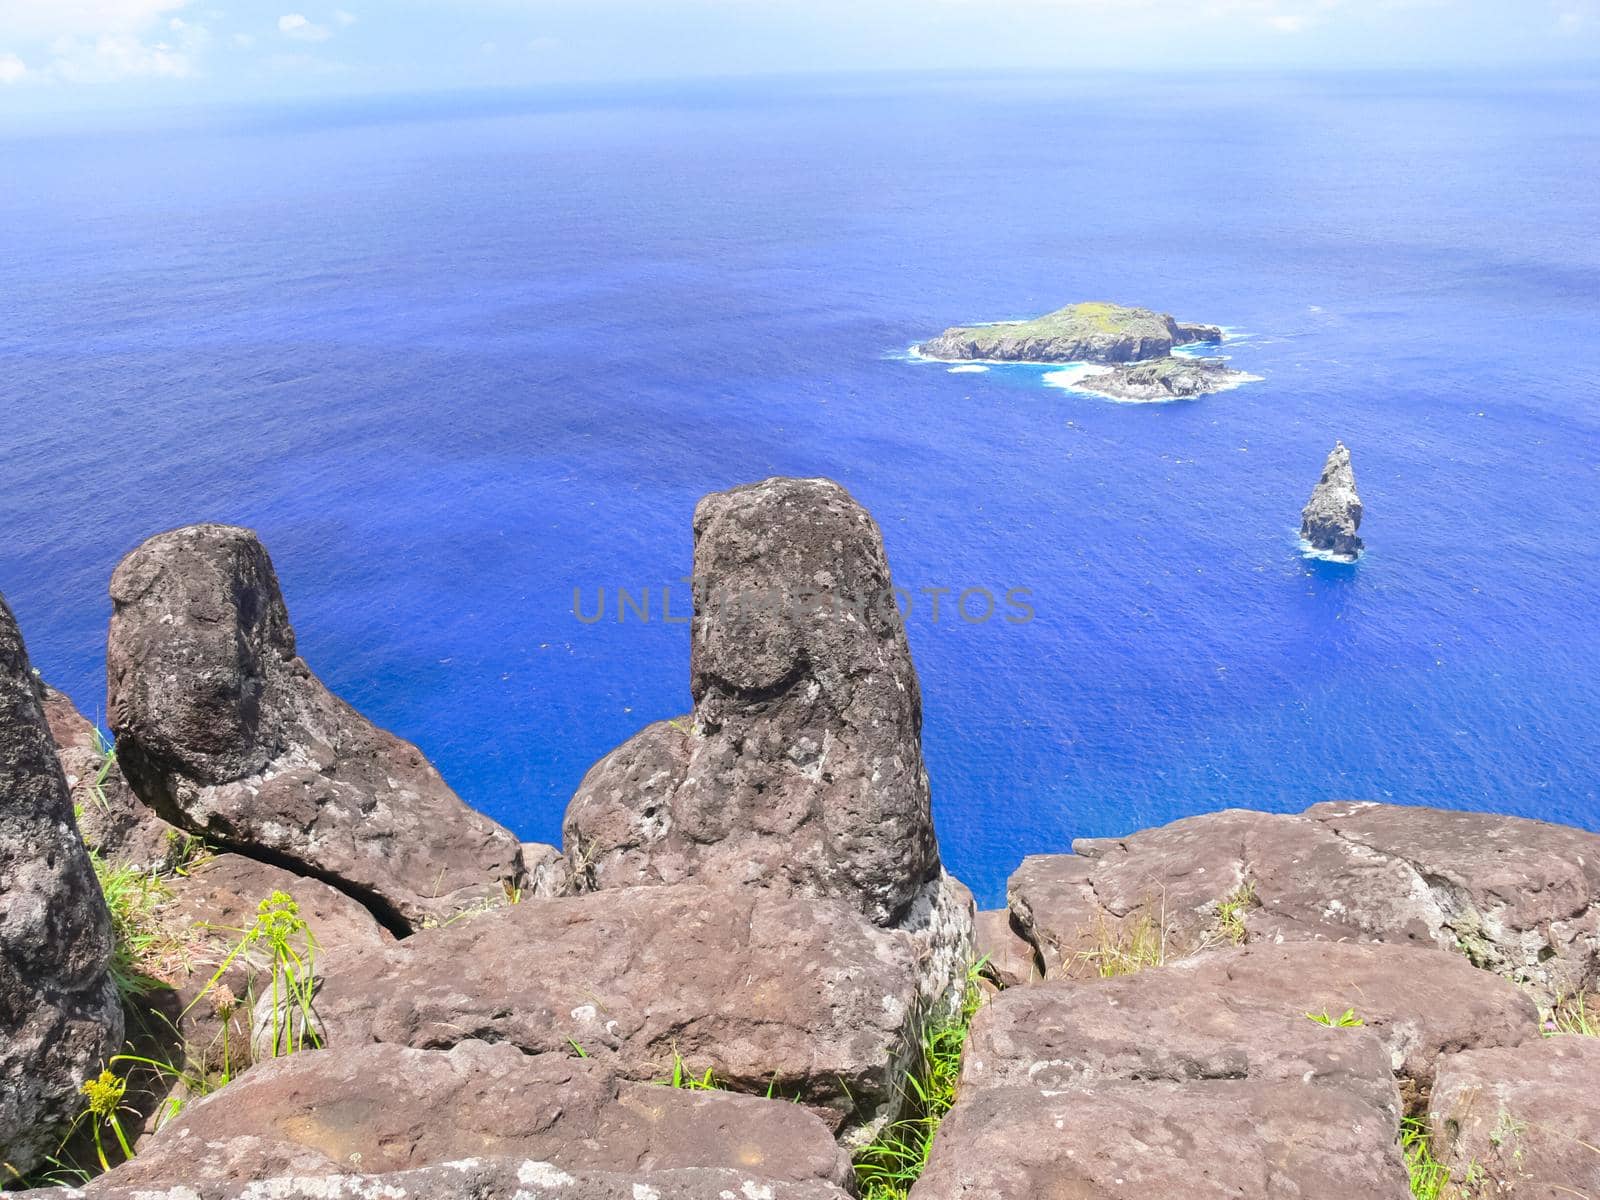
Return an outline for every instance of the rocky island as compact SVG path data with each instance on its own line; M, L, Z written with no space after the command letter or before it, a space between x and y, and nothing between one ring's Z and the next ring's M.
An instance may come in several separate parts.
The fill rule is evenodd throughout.
M1108 371L1087 376L1074 383L1074 389L1095 393L1124 402L1148 403L1192 398L1229 388L1256 377L1227 367L1224 359L1172 355L1118 366Z
M1326 461L1320 478L1302 512L1301 536L1316 553L1339 561L1354 562L1363 550L1364 543L1357 533L1363 516L1363 506L1356 488L1349 450L1341 442L1337 442Z
M1225 810L1025 858L1010 879L1005 907L980 913L941 859L921 749L921 688L895 606L879 527L842 487L824 479L772 479L705 497L694 514L694 574L708 594L760 592L796 600L750 612L697 599L689 657L691 713L646 727L595 763L571 797L560 847L519 843L456 797L414 746L380 730L322 686L300 655L275 570L250 530L202 524L149 539L114 574L109 680L114 749L33 672L11 611L0 600L0 1185L47 1200L1023 1200L1050 1195L1115 1200L1471 1200L1600 1195L1600 835L1535 820L1358 802L1318 803L1297 814ZM1360 506L1341 444L1308 511L1308 531L1353 535Z
M1140 307L1130 307L1104 302L1080 302L1031 320L954 327L915 348L920 355L937 360L1051 363L1081 362L1119 364L1166 357L1177 346L1222 341L1222 330L1217 326L1178 323L1171 315Z

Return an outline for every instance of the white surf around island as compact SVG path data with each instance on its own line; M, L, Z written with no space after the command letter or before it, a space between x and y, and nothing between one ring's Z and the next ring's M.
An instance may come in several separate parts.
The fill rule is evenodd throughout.
M1194 396L1175 396L1140 399L1113 396L1081 386L1085 380L1112 373L1115 366L1088 362L1066 363L997 359L980 359L972 360L939 358L922 353L919 344L912 344L900 355L888 356L912 362L944 365L948 374L975 374L988 372L993 368L1019 368L1039 372L1040 381L1044 386L1111 403L1136 406L1186 403L1202 400L1204 396L1232 390L1245 384L1263 381L1264 377L1244 372L1216 387L1210 392ZM1220 327L1223 332L1223 343L1198 343L1171 349L1172 355L1197 359L1230 357L1214 353L1217 346L1253 336L1232 327ZM1021 323L1016 321L999 321L982 324L999 325Z
M1361 550L1353 557L1322 550L1313 546L1297 530L1292 533L1292 538L1302 559L1309 561L1323 562L1341 566L1353 566L1366 557L1366 549Z

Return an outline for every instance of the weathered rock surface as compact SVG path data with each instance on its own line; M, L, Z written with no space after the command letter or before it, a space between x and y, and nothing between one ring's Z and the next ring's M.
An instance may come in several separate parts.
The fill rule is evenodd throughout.
M525 873L524 894L537 898L554 898L574 894L577 890L570 865L559 848L545 843L523 843L522 850Z
M1410 1192L1393 1116L1344 1089L1315 1083L1245 1079L1176 1083L1107 1082L1090 1089L1046 1090L1026 1085L973 1089L962 1096L938 1132L926 1171L911 1192L914 1200L1080 1198L1087 1200L1152 1200L1158 1196L1202 1200L1407 1200Z
M153 1036L175 1027L190 1053L215 1066L224 1052L235 1065L247 1061L250 1030L246 999L270 988L270 960L258 946L228 959L258 917L261 904L279 891L291 897L315 942L312 970L324 978L357 948L391 946L395 939L364 906L328 884L235 854L212 856L165 882L170 894L157 911L160 923L185 950L165 968L160 979L172 990L150 994L144 999L157 1015ZM216 972L227 961L227 968L214 987L206 990ZM227 1041L222 1040L224 1024L228 1027Z
M173 1124L141 1145L138 1157L92 1185L90 1191L263 1180L296 1173L336 1173L351 1169L384 1175L482 1155L536 1159L568 1172L592 1170L640 1173L691 1168L732 1168L771 1181L848 1183L850 1163L823 1123L803 1107L780 1100L625 1082L597 1062L562 1053L528 1056L511 1046L464 1040L446 1052L377 1044L301 1053L258 1064L228 1088L189 1106Z
M1327 458L1321 475L1302 513L1301 536L1314 550L1339 559L1353 562L1363 549L1363 541L1357 534L1363 515L1362 503L1356 488L1349 450L1339 441Z
M1019 927L1041 953L1051 976L1094 973L1094 956L1104 947L1155 934L1174 956L1231 945L1221 906L1233 900L1246 936L1253 941L1349 940L1400 943L1462 951L1473 961L1526 984L1546 1004L1600 980L1600 835L1514 817L1342 802L1319 805L1298 816L1232 810L1186 819L1119 839L1079 839L1072 855L1030 856L1012 877L1008 898Z
M1308 1020L1298 1000L1316 990L1315 977L1273 981L1277 988L1239 989L1168 966L1108 980L1060 982L1004 991L975 1017L963 1065L962 1089L1024 1086L1047 1092L1090 1089L1115 1081L1189 1083L1209 1080L1304 1081L1342 1088L1398 1121L1401 1102L1391 1070L1391 1053L1373 1028L1327 1028Z
M316 1015L331 1053L375 1041L419 1048L447 1048L469 1039L511 1044L529 1054L582 1052L630 1080L652 1082L669 1078L677 1054L696 1074L708 1070L734 1090L765 1095L769 1088L807 1103L833 1124L859 1127L892 1114L919 1005L915 937L874 927L845 905L759 890L675 885L524 902L418 934L388 948L359 952L330 973L316 999Z
M69 697L43 682L39 683L41 702L69 788L80 832L86 845L110 861L154 869L163 866L181 843L183 832L164 821L134 795L114 757L103 744L94 726L78 711Z
M109 721L118 738L118 759L132 786L164 819L254 857L270 858L324 879L361 900L398 929L416 928L496 896L521 880L520 846L512 835L459 800L415 747L377 728L329 691L299 658L275 571L258 539L248 529L199 524L156 536L125 557L112 578L113 613L108 651Z
M925 357L946 360L1124 363L1166 357L1175 346L1203 342L1221 342L1223 332L1216 326L1179 324L1169 314L1101 302L1084 302L1065 307L1033 320L951 328L916 348Z
M110 920L89 859L75 828L68 788L41 705L35 677L10 607L0 598L0 1160L19 1172L30 1171L56 1149L64 1129L80 1107L79 1085L95 1074L123 1040L122 1010L108 971L112 947Z
M1228 368L1224 359L1168 356L1120 366L1106 372L1087 376L1073 385L1076 389L1106 396L1120 401L1148 403L1192 398L1231 388L1252 378L1247 373Z
M511 1158L470 1158L451 1163L382 1175L323 1172L312 1164L285 1176L246 1183L182 1184L156 1189L136 1187L99 1187L92 1194L96 1200L406 1200L576 1200L758 1200L849 1200L849 1194L833 1184L814 1181L795 1183L766 1179L748 1170L693 1168L647 1172L565 1171L545 1161ZM50 1189L29 1194L40 1200L80 1200L86 1193L71 1189Z
M691 630L691 716L651 726L593 766L569 805L564 832L566 849L580 885L602 888L692 880L845 900L878 924L896 925L941 872L920 745L921 700L877 525L843 488L828 480L772 479L704 497L694 514L696 607Z
M1013 928L1010 910L983 910L976 915L973 943L976 960L983 962L983 973L1003 988L1012 988L1034 981L1038 976L1034 950L1031 944Z
M1475 1050L1442 1061L1429 1110L1435 1155L1450 1168L1455 1182L1476 1181L1470 1196L1540 1200L1600 1197L1600 1064L1600 1037L1558 1036L1511 1049Z

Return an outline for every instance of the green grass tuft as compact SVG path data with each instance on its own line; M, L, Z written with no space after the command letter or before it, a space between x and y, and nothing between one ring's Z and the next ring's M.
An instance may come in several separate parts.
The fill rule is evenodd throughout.
M884 1129L875 1140L856 1154L855 1169L861 1200L903 1200L925 1168L939 1125L954 1105L964 1049L972 1020L984 1000L979 980L983 962L968 968L961 1000L954 1011L929 1023L924 1032L918 1061L908 1074L904 1085L905 1115Z
M1449 1169L1435 1159L1432 1153L1430 1131L1426 1121L1421 1118L1413 1117L1403 1120L1401 1130L1401 1147L1409 1175L1411 1196L1416 1200L1448 1200L1456 1194L1451 1185Z

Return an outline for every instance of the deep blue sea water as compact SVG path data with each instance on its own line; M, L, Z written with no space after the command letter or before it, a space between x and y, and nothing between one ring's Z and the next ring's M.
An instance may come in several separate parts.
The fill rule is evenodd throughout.
M205 518L255 526L273 553L308 662L362 711L421 745L463 796L530 839L557 840L563 806L588 765L643 724L688 708L687 633L682 625L575 621L572 590L670 585L689 570L692 505L703 492L776 473L832 475L873 510L902 586L1032 590L1033 623L908 622L924 690L926 751L946 860L992 904L1021 855L1235 804L1289 810L1335 796L1494 809L1600 828L1600 87L1592 80L1373 76L799 81L123 118L115 129L0 134L0 587L15 607L37 666L92 714L102 711L106 582L119 556L154 531ZM957 322L1031 315L1083 297L1144 304L1246 333L1227 352L1264 381L1190 403L1130 407L1046 387L1029 368L960 375L903 358L911 341ZM1304 561L1295 547L1298 511L1336 437L1352 447L1371 550L1354 568Z

